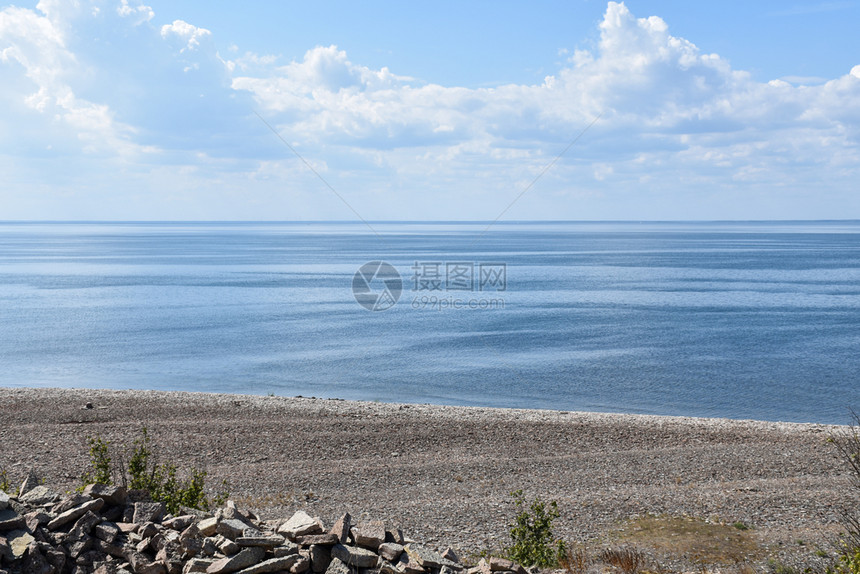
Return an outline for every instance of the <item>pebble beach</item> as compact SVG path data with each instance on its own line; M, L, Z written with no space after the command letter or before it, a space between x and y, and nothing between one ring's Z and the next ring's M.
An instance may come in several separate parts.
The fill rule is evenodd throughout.
M572 544L593 548L620 543L619 533L631 519L644 516L689 517L706 522L749 525L764 552L788 560L799 560L834 541L839 531L839 511L851 501L847 473L827 439L846 428L827 425L593 413L358 402L315 398L171 392L70 389L0 388L0 466L14 482L31 469L55 488L74 489L88 465L88 437L100 436L120 453L147 429L157 455L184 468L204 469L213 493L224 484L237 504L266 516L288 516L299 508L330 523L347 510L357 519L376 519L401 528L414 539L442 547L451 546L466 556L503 547L516 510L510 493L521 488L528 499L556 500L560 511L554 533Z

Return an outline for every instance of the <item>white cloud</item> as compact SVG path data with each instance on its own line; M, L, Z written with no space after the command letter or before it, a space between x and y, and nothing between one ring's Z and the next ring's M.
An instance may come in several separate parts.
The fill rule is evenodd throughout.
M207 29L198 27L182 20L176 20L171 24L163 25L161 29L161 36L166 39L178 38L184 45L181 51L193 51L199 49L201 40L211 36L211 32Z
M153 9L149 6L142 4L138 4L134 6L129 5L129 0L121 0L120 4L117 8L117 14L124 18L130 18L135 25L150 21L155 15Z
M70 83L81 72L81 66L74 54L68 49L63 31L53 18L58 18L53 6L43 1L38 5L44 16L31 10L13 7L0 10L0 66L9 91L6 96L13 106L21 105L42 117L43 126L26 124L21 131L43 131L53 134L66 134L76 139L84 153L99 153L111 155L126 155L140 149L130 139L134 129L117 121L108 106L77 97Z

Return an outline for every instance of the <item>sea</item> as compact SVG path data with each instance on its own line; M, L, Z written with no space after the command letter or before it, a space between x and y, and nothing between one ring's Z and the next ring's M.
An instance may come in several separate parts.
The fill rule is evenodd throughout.
M860 221L697 222L0 222L0 387L147 389L351 399L371 401L629 413L844 424L860 406Z

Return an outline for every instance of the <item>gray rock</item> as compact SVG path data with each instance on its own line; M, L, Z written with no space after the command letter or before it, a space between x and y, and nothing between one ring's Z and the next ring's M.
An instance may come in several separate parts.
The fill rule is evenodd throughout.
M101 517L88 510L76 521L72 529L72 530L88 534L92 531L94 527L102 521Z
M296 544L289 542L285 542L285 543L272 549L272 552L275 557L280 557L292 555L299 553L299 548Z
M340 543L345 544L347 543L351 527L351 517L349 513L345 513L341 518L336 521L329 533L335 535Z
M444 564L445 560L439 553L422 544L411 543L405 546L405 550L421 567L426 569L439 568Z
M379 555L392 562L397 561L404 550L403 546L399 544L391 542L387 542L380 545L378 548Z
M179 543L181 548L185 555L190 556L195 556L202 552L204 544L204 538L197 525L195 524L191 524L181 532L179 539Z
M300 574L309 570L311 564L309 558L300 555L299 560L288 570L292 574Z
M402 545L406 544L405 538L401 530L398 528L396 529L390 529L386 531L386 542L393 542Z
M207 537L215 534L217 529L218 519L214 517L210 517L202 520L197 524L197 526L202 534Z
M265 548L273 548L282 545L285 541L283 537L279 535L273 535L269 536L242 536L235 539L236 544L241 547L258 546Z
M457 554L451 547L447 547L441 554L442 557L455 563L459 563L460 561Z
M166 520L162 520L162 525L173 530L182 531L184 530L195 521L196 517L193 515L182 515Z
M76 493L63 498L60 502L56 503L52 509L53 513L61 514L69 510L82 505L94 499L92 497L78 493Z
M317 574L321 574L327 570L332 559L330 546L322 545L310 545L309 555L312 570Z
M0 532L6 532L19 529L24 529L26 526L26 522L25 518L12 509L6 508L8 509L0 510Z
M183 568L183 574L189 574L195 572L206 572L207 568L215 561L211 559L201 558L192 558L186 562Z
M398 574L423 574L425 570L415 559L410 556L408 552L403 552L395 565Z
M20 502L33 506L40 506L54 502L59 496L54 492L42 485L37 485L18 498Z
M0 536L0 565L5 559L7 562L11 562L14 559L11 548L7 540L4 536Z
M104 505L104 500L96 498L74 507L60 514L46 525L49 530L55 530L68 523L75 521L88 512L98 512Z
M354 570L346 564L339 559L333 558L325 572L325 574L353 574Z
M277 532L286 536L292 539L302 535L315 534L322 532L319 522L315 519L311 517L303 511L299 510L285 523L278 528Z
M130 552L128 556L128 561L134 574L165 574L166 570L163 564L159 562L150 560L146 555L138 552Z
M125 505L128 499L128 493L127 489L121 486L100 484L99 483L87 485L84 490L83 493L94 498L100 498L104 500L106 504L114 506L121 505Z
M5 492L0 489L0 510L4 510L9 508L10 496Z
M110 522L101 522L94 527L94 535L101 540L112 544L120 534L121 532L120 528L114 523Z
M265 555L264 549L259 547L249 547L242 550L235 555L218 560L212 563L207 569L207 574L228 574L248 568L262 561Z
M247 526L243 521L231 518L232 519L223 519L217 524L216 533L235 541L238 537L242 537Z
M340 542L340 541L337 535L333 533L328 533L324 534L315 534L300 536L296 537L295 542L302 546L321 545L333 545Z
M380 521L368 521L360 524L352 529L352 534L357 545L375 550L385 541L386 533L384 523Z
M39 476L35 472L32 468L28 472L26 477L22 483L20 487L18 492L19 498L27 493L34 488L40 485L41 481ZM2 507L2 503L0 503L0 507ZM2 498L1 494L0 498Z
M132 520L133 523L142 524L148 522L160 522L165 510L164 504L159 502L134 502L134 514Z
M298 555L291 555L289 556L272 558L249 567L240 571L239 574L262 574L290 570L303 558Z
M365 548L346 546L342 544L337 544L332 547L331 552L332 557L340 560L346 564L358 568L368 568L375 567L379 558L377 554Z
M15 530L7 533L7 542L10 547L12 553L13 559L17 559L23 557L29 545L35 541L34 537L28 533L22 530Z
M37 544L32 543L28 546L27 555L23 563L24 571L28 574L52 574L53 568L48 562L44 555L39 548Z

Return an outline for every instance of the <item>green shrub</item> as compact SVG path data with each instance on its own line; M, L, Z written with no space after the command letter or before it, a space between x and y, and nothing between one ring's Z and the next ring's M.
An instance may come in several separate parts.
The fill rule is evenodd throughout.
M556 567L565 559L567 550L563 541L555 539L552 532L552 523L559 515L557 503L553 501L546 503L537 497L527 509L525 500L522 490L518 490L511 493L518 511L515 522L510 531L512 544L506 549L505 553L508 558L525 566Z
M12 487L8 477L6 469L0 469L0 491L4 491L8 494L12 494Z
M90 447L89 451L90 459L90 470L82 475L82 481L86 484L93 483L112 484L111 465L111 458L109 455L109 443L97 436L94 438L88 436L87 441Z
M168 512L177 514L182 506L206 510L214 504L221 505L228 496L226 492L220 494L210 501L206 494L205 487L206 472L194 468L190 469L188 479L184 480L178 477L178 467L171 462L158 463L151 445L147 429L143 426L141 438L135 440L130 454L127 470L123 465L120 456L119 473L121 483L128 488L148 491L153 500L165 503ZM87 439L90 446L90 470L81 477L85 484L95 482L106 484L113 484L108 443L97 437Z
M846 529L845 538L842 543L836 563L831 571L837 574L860 574L860 514L855 510L843 513L843 524ZM860 415L852 410L852 422L845 432L831 436L828 441L835 446L836 450L849 472L853 487L860 490Z

